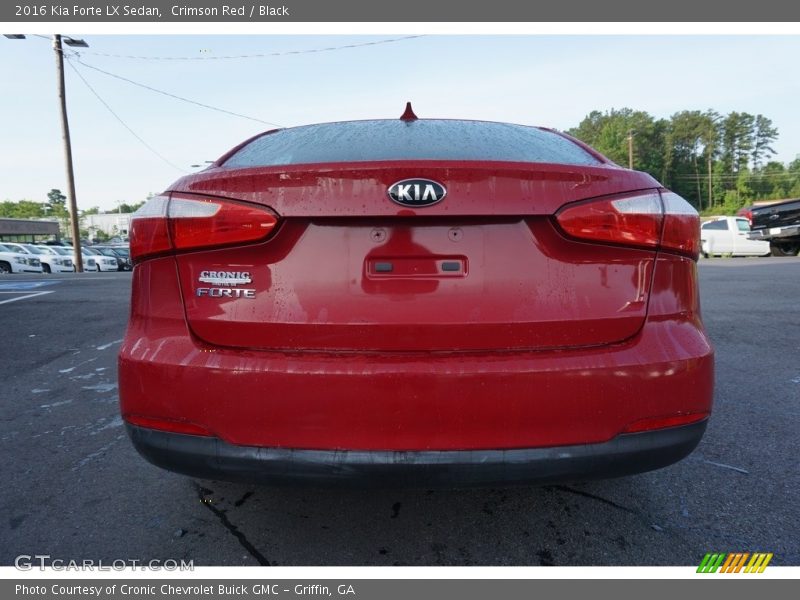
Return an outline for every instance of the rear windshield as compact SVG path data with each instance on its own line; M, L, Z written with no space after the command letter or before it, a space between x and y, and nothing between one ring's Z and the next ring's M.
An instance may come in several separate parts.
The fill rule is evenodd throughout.
M229 167L277 166L303 164L395 160L477 160L523 162L538 162L577 165L598 165L600 161L576 144L555 133L528 126L494 122L447 120L429 120L403 121L399 119L329 123L285 129L259 137L232 155L224 164Z

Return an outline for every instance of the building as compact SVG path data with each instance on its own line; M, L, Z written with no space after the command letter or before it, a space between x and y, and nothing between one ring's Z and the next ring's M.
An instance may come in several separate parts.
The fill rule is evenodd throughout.
M96 237L97 232L102 232L111 237L118 236L127 236L129 232L131 213L106 213L98 214L84 215L81 220L81 228L88 230L90 239Z
M60 240L60 235L59 222L56 220L48 220L0 218L0 241L27 242L31 243L45 241L53 239Z

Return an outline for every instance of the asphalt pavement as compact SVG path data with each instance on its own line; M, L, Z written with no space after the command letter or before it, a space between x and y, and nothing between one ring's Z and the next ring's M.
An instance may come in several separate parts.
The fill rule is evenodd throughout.
M129 443L118 413L116 358L129 311L130 273L0 276L0 438L2 494L0 498L0 565L11 565L19 554L45 554L65 560L180 559L208 565L696 565L706 552L774 552L773 565L800 565L800 527L797 521L800 475L796 460L800 410L800 258L703 259L699 267L704 318L717 353L716 408L706 435L695 453L680 463L655 472L615 480L536 487L460 490L337 490L263 487L192 479L158 469L140 458Z

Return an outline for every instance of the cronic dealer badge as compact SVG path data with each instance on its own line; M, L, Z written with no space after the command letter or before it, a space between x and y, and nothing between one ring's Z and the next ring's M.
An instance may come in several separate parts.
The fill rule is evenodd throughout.
M232 298L242 298L255 299L255 289L243 288L235 287L241 285L253 282L250 272L230 271L202 271L198 279L200 283L210 284L213 287L200 287L196 288L196 296L201 297Z

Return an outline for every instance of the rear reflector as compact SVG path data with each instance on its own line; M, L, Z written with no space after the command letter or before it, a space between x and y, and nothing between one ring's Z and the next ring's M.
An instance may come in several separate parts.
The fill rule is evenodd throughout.
M706 412L696 413L655 417L638 420L632 423L625 428L621 433L633 433L667 428L691 424L706 419L710 414Z
M206 248L247 243L263 240L271 233L278 221L277 216L268 209L260 206L222 199L180 195L153 197L132 216L130 230L130 252L132 260L139 261L144 258L172 251Z
M681 197L671 192L650 191L575 203L566 206L556 214L556 219L564 234L577 239L651 249L661 249L687 255L697 260L699 249L699 216L692 206Z
M170 432L191 435L196 435L210 437L214 435L204 428L189 422L157 418L147 417L136 415L124 415L124 419L129 423L136 426Z

